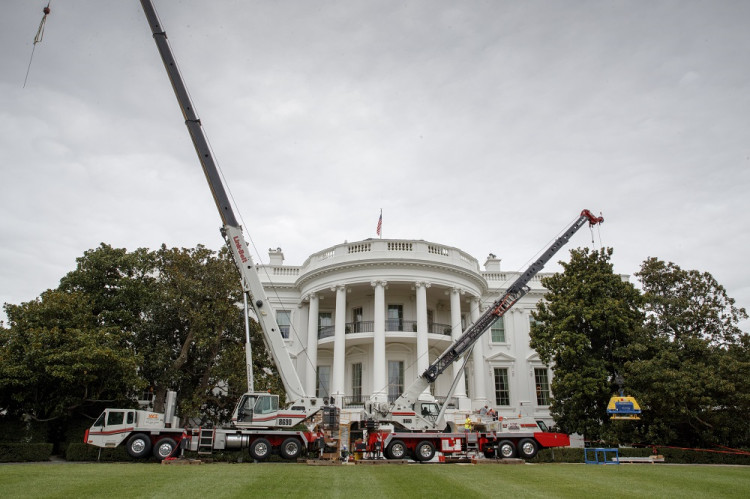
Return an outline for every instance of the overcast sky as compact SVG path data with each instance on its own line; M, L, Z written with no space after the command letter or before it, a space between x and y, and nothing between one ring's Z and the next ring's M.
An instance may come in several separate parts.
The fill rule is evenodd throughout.
M267 248L282 247L288 264L300 265L310 254L339 243L373 237L381 207L384 238L423 239L460 248L483 262L490 251L502 259L504 270L519 270L584 208L603 213L606 221L595 240L613 248L615 272L632 275L651 256L713 274L740 306L750 308L750 101L750 2L745 0L513 1L334 1L158 0L154 1L213 149L261 262L268 262ZM138 0L55 0L23 89L34 38L47 0L1 0L0 13L0 302L21 303L35 298L75 267L75 258L104 242L119 248L221 246L219 218ZM591 244L591 234L584 228L558 256L567 260L569 248Z

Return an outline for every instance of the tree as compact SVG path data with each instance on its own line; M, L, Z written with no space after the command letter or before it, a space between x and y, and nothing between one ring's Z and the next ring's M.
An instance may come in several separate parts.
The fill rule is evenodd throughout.
M743 445L750 443L746 422L749 409L748 380L750 360L748 335L739 328L739 322L748 317L745 310L737 307L724 288L709 273L683 269L673 263L650 258L645 261L637 275L644 291L645 329L627 350L631 360L627 365L627 381L641 396L640 402L646 409L642 416L643 420L635 434L645 442L688 446Z
M101 410L101 402L127 404L127 394L134 393L142 384L137 374L137 358L128 337L119 328L98 324L90 300L83 293L68 293L57 290L47 290L39 299L19 305L4 305L10 328L0 330L0 406L10 414L42 421L69 418L91 407Z
M0 329L0 407L11 414L46 419L83 414L96 417L103 401L123 407L134 406L143 389L149 387L161 396L169 389L178 391L178 402L182 416L225 422L238 395L245 390L244 337L239 277L225 248L218 254L201 246L191 249L127 250L102 244L76 260L76 268L63 277L57 289L44 292L39 299L19 305L5 305L10 327ZM257 327L252 330L257 388L277 390L280 386ZM158 396L155 401L159 409L163 400Z
M157 298L151 302L146 312L149 319L137 333L136 341L143 356L142 374L154 389L157 412L161 409L160 403L168 389L175 390L181 395L179 402L183 417L200 418L216 417L225 422L238 395L245 389L244 346L243 318L237 305L241 300L241 291L237 272L229 257L228 251L224 250L217 256L213 251L199 245L194 249L162 248L156 252L156 269L158 273ZM225 389L217 390L218 385Z
M624 371L625 349L641 326L644 314L639 310L640 296L635 287L614 273L610 261L613 252L611 248L596 251L578 248L570 251L570 263L560 262L565 271L541 279L548 292L532 314L536 322L532 327L530 346L537 351L542 361L553 366L554 372L551 388L554 396L550 409L558 427L564 432L581 434L590 439L597 439L610 434L611 422L607 418L606 407L610 398L618 389L614 375Z

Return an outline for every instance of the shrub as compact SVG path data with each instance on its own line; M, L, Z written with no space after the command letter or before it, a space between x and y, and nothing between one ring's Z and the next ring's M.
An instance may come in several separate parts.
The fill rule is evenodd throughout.
M49 461L52 452L53 444L49 443L0 443L0 462L22 462L45 461Z

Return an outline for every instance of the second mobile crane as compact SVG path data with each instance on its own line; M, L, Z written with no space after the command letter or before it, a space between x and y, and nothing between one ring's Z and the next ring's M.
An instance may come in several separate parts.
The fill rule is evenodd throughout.
M445 453L461 453L466 451L469 444L470 435L441 432L446 426L445 414L452 392L447 395L442 407L430 397L422 397L430 385L449 367L466 356L479 338L521 298L529 292L529 283L580 228L587 224L591 226L602 223L603 219L584 209L576 220L510 285L502 296L498 299L409 386L400 397L391 404L373 401L366 404L363 418L369 422L371 428L383 423L392 424L395 430L378 440L385 451L386 457L399 459L409 455L420 461L431 460L437 448ZM504 457L515 457L517 450L523 457L532 458L540 448L570 445L567 435L548 432L530 417L528 421L489 422L484 431L473 434L476 449L490 456L496 452Z

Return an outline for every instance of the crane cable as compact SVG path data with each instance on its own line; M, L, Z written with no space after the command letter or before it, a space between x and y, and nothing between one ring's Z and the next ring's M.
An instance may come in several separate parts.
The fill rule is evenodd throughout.
M43 8L43 16L40 23L36 34L34 39L32 51L24 81L23 88L25 88L28 78L36 44L42 41L47 18L51 11L50 6L52 0L49 0L47 6Z

